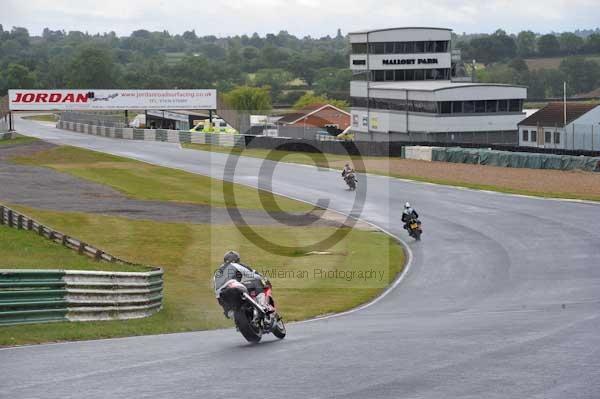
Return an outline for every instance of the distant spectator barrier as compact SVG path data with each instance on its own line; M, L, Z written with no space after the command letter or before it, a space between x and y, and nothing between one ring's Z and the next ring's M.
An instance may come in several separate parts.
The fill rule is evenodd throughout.
M146 272L105 272L99 271L0 269L0 325L62 321L113 320L147 317L157 312L162 308L163 291L163 270L159 268ZM37 232L38 234L98 260L132 265L130 263L108 254L83 242L51 229L5 206L0 206L0 225Z

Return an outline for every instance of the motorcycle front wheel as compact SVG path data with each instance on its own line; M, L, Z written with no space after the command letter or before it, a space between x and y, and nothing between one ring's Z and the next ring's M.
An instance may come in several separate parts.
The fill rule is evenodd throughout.
M253 309L251 308L242 307L242 308L234 313L234 317L236 325L241 333L247 341L253 343L257 343L261 341L262 335L262 331L260 327L256 325L252 322L253 314Z
M272 332L277 338L282 339L286 336L286 329L283 321L281 317L277 316L277 320L276 324L273 328Z

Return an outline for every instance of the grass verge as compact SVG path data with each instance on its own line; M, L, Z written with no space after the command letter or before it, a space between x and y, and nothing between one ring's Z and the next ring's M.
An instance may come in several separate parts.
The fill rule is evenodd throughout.
M232 322L225 319L214 297L211 285L212 273L220 263L224 252L232 248L240 251L245 262L268 274L274 286L274 294L281 312L287 321L297 320L349 309L374 298L392 281L404 266L404 255L401 246L383 233L364 230L350 230L345 238L330 248L312 247L318 254L298 253L279 253L255 247L234 225L200 225L131 220L121 218L78 213L52 212L13 206L12 207L52 227L97 246L116 256L137 263L163 266L165 270L165 290L164 309L152 317L137 320L73 323L58 323L0 327L0 345L12 345L71 340L93 339L137 335L191 331L233 326ZM263 237L283 245L298 247L318 242L337 230L331 227L301 228L270 226L254 226L255 230ZM49 265L56 265L58 261L48 252L46 257L40 254L34 256ZM372 276L366 279L366 271Z
M19 230L0 224L0 251L2 255L0 266L7 269L59 269L82 270L118 271L145 272L150 271L148 267L133 265L124 265L106 262L96 261L84 255L78 253L62 245L38 235L32 231Z
M526 195L547 198L574 199L583 200L600 201L600 194L593 194L562 191L569 186L564 184L554 184L552 188L548 185L541 189L525 189L509 182L505 182L501 184L488 184L479 182L480 178L477 171L473 170L472 179L467 177L457 178L441 178L428 176L427 167L429 163L422 161L416 161L383 157L369 157L347 156L332 154L316 153L312 154L286 151L274 151L263 149L244 149L239 155L264 159L278 160L282 162L295 163L342 169L345 162L360 160L366 164L364 168L356 168L358 172L367 173L429 183L512 194ZM231 149L222 147L200 144L184 144L184 148L223 153L231 153ZM399 165L403 162L414 162L421 163L420 167L422 171L418 174L410 173L398 173L393 169L400 170L404 169ZM591 177L600 177L599 173L589 172L561 171L529 169L522 169L532 173L551 173L560 174L579 173L586 174ZM371 166L370 161L374 163L387 162L387 167ZM455 165L472 166L468 165L447 163L449 169ZM497 167L498 173L503 173L503 168ZM569 175L564 175L567 183ZM492 167L481 166L487 169ZM452 177L452 172L447 174Z
M182 202L215 207L225 207L227 203L223 190L224 186L232 184L204 176L173 169L157 166L129 159L68 146L61 146L29 156L14 157L13 161L20 164L46 167L111 187L132 198L143 200L152 200ZM268 211L276 211L279 207L288 212L307 212L313 208L305 203L280 197L274 198L262 191L239 185L233 185L236 203L239 208L248 209L264 209ZM260 203L262 195L264 204Z
M9 146L25 144L31 143L37 140L36 138L18 135L15 138L9 139L0 140L0 146Z

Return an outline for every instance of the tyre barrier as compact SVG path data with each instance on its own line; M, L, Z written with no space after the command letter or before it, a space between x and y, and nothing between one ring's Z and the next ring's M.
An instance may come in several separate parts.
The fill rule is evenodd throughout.
M173 143L183 143L206 144L218 146L244 148L246 141L244 135L221 133L205 133L173 130L159 129L119 128L101 126L87 125L73 122L59 121L56 127L62 129L106 137L122 139L150 141L157 141Z
M118 320L147 317L157 312L162 308L163 290L163 269L146 272L114 272L63 270L24 270L0 269L0 325L62 321Z
M62 321L116 320L146 317L162 310L163 288L163 268L152 268L147 272L119 272L60 270L0 269L0 325ZM47 227L34 220L0 204L0 225L32 231L40 235L99 261L113 262L132 266L132 263L120 259L90 245Z

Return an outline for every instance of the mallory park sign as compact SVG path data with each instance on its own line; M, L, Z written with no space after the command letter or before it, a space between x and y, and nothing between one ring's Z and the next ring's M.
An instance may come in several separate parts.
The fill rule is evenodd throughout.
M106 90L32 90L10 89L9 94L9 109L15 111L44 110L116 110L139 109L216 109L216 90L211 89L203 90L124 90L120 89Z
M383 65L410 65L431 64L438 64L438 58L416 58L414 59L383 59L382 61Z

